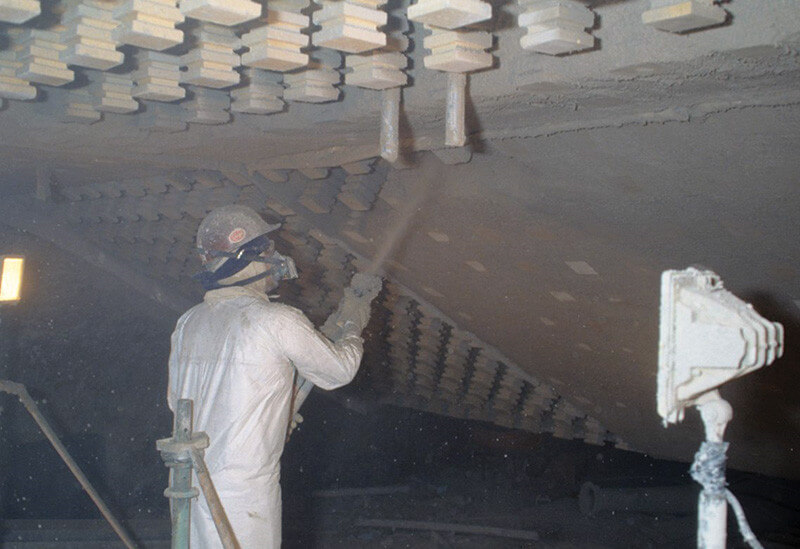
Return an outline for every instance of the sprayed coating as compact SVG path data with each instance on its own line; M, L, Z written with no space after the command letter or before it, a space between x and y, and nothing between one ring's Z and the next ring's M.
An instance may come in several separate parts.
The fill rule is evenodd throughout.
M401 88L397 87L381 91L381 132L380 137L381 153L381 157L392 163L396 162L399 156L400 148L400 139L399 132L400 116Z
M463 73L447 73L447 94L446 117L446 130L445 145L451 147L462 147L466 142L466 121L465 116L467 75Z

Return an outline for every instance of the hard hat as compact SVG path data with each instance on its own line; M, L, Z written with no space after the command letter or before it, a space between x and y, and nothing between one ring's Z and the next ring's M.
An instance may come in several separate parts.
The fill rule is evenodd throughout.
M275 288L280 281L297 278L297 271L293 260L276 252L273 241L268 238L267 234L281 226L266 223L251 207L237 205L230 205L213 209L201 222L197 236L197 246L203 260L204 271L193 276L208 290L232 286L245 286L266 278L267 291ZM241 272L254 261L265 265L259 274L232 282L222 283L226 279Z
M256 238L278 229L280 225L267 223L251 207L240 205L228 205L214 208L202 221L198 229L196 244L202 258L205 269L212 272L218 269L226 260L226 256L221 254L230 254Z

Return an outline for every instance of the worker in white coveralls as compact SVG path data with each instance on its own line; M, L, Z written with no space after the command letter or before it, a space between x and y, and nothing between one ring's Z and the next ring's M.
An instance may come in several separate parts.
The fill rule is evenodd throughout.
M214 209L200 224L196 241L206 269L198 277L207 289L203 302L182 315L173 334L169 368L168 406L174 411L179 398L194 400L194 430L207 432L211 442L204 456L214 484L241 548L275 549L281 545L281 521L280 460L292 416L296 410L296 388L307 381L327 391L350 383L358 370L363 350L360 334L368 321L371 301L379 291L381 283L378 277L356 274L338 308L326 324L334 321L337 328L333 342L317 331L302 312L290 306L271 302L267 295L281 280L297 277L292 259L279 255L267 235L280 226L267 224L252 208L235 205ZM194 499L191 510L191 547L196 548L222 547L205 499Z

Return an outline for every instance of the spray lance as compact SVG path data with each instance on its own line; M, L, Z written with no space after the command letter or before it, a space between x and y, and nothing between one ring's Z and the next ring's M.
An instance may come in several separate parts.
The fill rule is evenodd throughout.
M354 275L337 309L326 321L321 328L321 332L334 342L342 336L346 322L364 310L369 311L368 304L381 292L382 280L376 273L380 273L384 263L391 257L411 226L420 206L427 196L427 183L433 181L442 181L443 174L439 171L443 168L438 162L431 173L424 173L417 181L399 215L389 228L384 239L365 272ZM313 388L313 384L297 375L296 379L289 425L286 439L302 418L297 412ZM366 325L368 319L363 319L362 327ZM367 307L360 307L360 303L366 303ZM361 311L354 310L359 307Z
M385 238L365 272L354 274L350 287L345 290L345 295L340 302L336 311L329 317L321 328L322 333L334 341L341 337L345 322L361 312L354 310L361 303L369 304L378 294L382 287L382 280L377 274L407 233L418 210L419 206L427 196L427 182L442 180L441 166L436 164L433 173L425 174L419 178L399 216L390 227L386 234ZM290 419L289 434L302 418L296 413L311 391L314 385L297 375L292 408L293 417ZM369 311L368 306L361 309ZM366 318L362 325L368 323Z

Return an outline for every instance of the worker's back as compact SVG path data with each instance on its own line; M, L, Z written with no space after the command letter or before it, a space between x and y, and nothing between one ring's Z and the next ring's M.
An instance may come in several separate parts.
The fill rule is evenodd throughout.
M263 294L239 287L208 291L204 302L190 310L180 319L173 335L170 362L169 403L172 408L180 397L194 400L194 430L206 432L211 437L206 459L211 475L235 532L243 547L248 547L247 540L258 539L257 547L278 547L280 543L280 507L279 462L284 443L289 414L293 381L293 366L283 354L269 327L281 322L286 306L269 302ZM221 547L205 501L193 504L192 529L192 547Z
M276 336L271 333L271 327L287 321L281 313L286 306L269 302L265 296L244 288L229 288L208 292L203 303L193 308L181 318L173 335L170 363L169 401L171 408L179 397L194 399L194 429L207 432L212 441L206 455L210 463L224 460L226 464L254 467L256 463L265 464L278 461L282 451L284 436L278 436L278 424L285 429L288 421L294 368L282 351ZM270 423L268 433L264 433L265 419Z
M298 309L270 302L265 295L246 287L230 287L207 292L203 302L182 316L173 334L169 368L168 402L172 410L179 398L193 399L194 403L194 431L205 431L210 438L206 459L211 476L241 547L279 548L281 536L279 465L291 412L294 369L310 382L324 389L332 389L350 382L358 369L362 353L362 341L356 332L345 333L335 344L320 334ZM200 500L192 506L192 546L202 548L220 546L206 503Z

